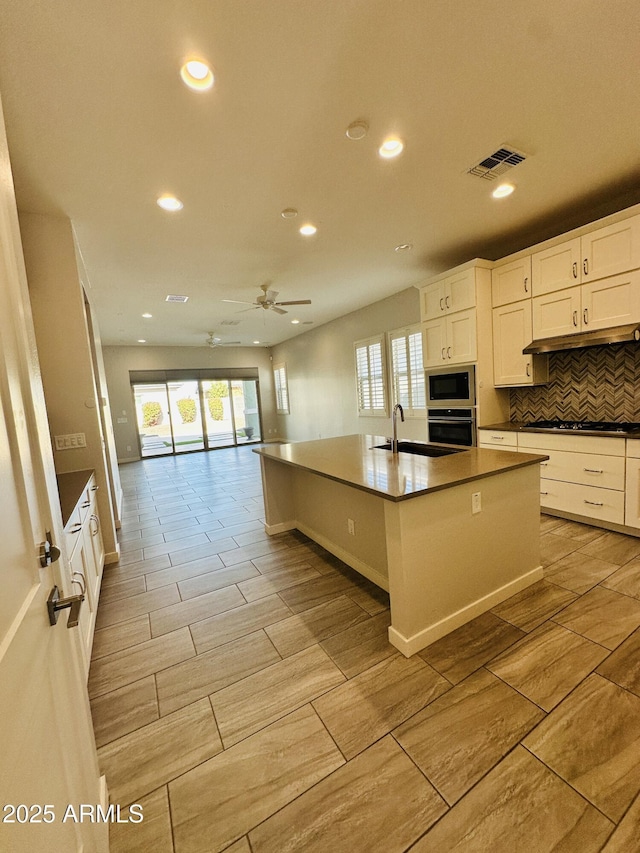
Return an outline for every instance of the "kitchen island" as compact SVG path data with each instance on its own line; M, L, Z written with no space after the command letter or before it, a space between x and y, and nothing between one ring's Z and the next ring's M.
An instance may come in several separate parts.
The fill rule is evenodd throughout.
M262 447L253 451L260 454L267 530L270 535L297 528L360 573L390 593L391 612L390 642L407 657L542 578L539 544L539 463L548 457L537 454L515 454L498 450L467 448L438 459L376 448L386 440L377 436L355 435Z

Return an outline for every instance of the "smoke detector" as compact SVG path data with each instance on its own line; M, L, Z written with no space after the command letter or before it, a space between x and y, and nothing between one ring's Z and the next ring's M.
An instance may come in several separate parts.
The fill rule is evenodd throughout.
M476 176L486 180L492 181L503 175L512 168L518 165L526 159L528 155L505 143L492 153L484 158L473 166L466 170L468 174Z

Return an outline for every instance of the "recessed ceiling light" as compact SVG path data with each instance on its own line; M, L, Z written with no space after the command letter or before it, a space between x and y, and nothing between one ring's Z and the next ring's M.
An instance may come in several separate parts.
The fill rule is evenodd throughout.
M281 211L281 217L287 219L295 218L298 214L297 210L293 208L286 208Z
M390 159L396 157L403 151L404 144L399 138L389 138L383 142L378 151L380 156L386 159Z
M363 138L367 135L369 128L368 124L364 121L360 120L350 124L346 131L346 136L350 139L355 140L359 140Z
M146 340L144 339L138 339L137 343L146 343Z
M200 60L193 59L184 63L180 70L180 75L184 83L190 88L197 91L202 91L210 89L213 85L214 81L214 76L211 70L207 64Z
M514 189L515 189L514 185L507 183L499 185L492 193L493 198L503 198L508 196L513 193Z
M298 319L292 319L291 322L293 324L299 324L300 322L300 320Z
M299 231L302 235L309 236L314 235L317 231L317 227L309 223L300 227Z
M255 340L254 339L253 344L256 345L260 344L260 341L259 340Z
M398 253L409 251L413 249L413 244L407 243L403 244L401 244L395 247L394 251Z
M157 205L166 211L173 212L180 211L183 207L183 203L179 199L172 195L164 194L157 199Z
M144 313L143 312L142 317L146 319L152 318L153 315L149 313Z

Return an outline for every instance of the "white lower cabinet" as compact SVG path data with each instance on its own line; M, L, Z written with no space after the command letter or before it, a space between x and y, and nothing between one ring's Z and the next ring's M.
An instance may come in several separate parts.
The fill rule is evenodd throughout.
M494 430L478 429L478 446L482 448L491 449L500 449L517 452L518 448L518 431Z
M585 517L595 521L604 521L622 525L624 521L624 491L617 491L557 480L546 479L541 476L541 509L557 510Z
M631 439L627 439L626 464L625 514L625 525L640 530L640 441Z

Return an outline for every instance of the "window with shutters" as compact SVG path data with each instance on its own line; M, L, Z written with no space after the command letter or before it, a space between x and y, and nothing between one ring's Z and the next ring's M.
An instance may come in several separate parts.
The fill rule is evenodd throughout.
M419 416L424 417L426 413L426 400L422 345L422 333L419 325L406 329L389 332L393 404L400 403L403 407L405 416Z
M358 411L360 415L373 416L388 416L385 375L385 359L384 336L377 337L355 342L355 351Z
M289 414L289 400L286 369L286 365L282 363L273 366L274 382L276 398L276 409L278 414Z

